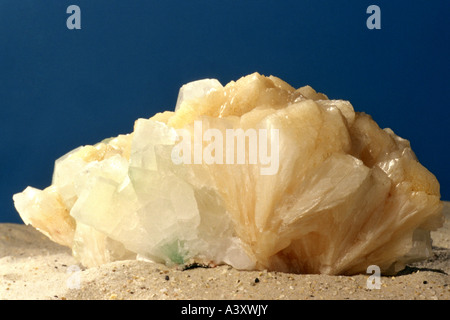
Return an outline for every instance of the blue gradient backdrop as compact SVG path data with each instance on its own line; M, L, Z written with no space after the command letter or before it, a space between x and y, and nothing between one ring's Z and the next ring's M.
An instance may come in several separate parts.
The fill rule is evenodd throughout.
M77 146L96 143L104 138L131 132L135 120L174 107L179 87L184 83L206 77L214 77L225 83L256 71L266 75L276 75L296 87L308 84L332 98L349 99L357 110L371 114L381 127L390 127L400 136L409 140L420 161L440 179L442 199L450 200L449 143L449 34L450 0L392 1L276 1L252 0L126 1L0 0L0 121L1 139L0 222L22 222L13 206L12 195L30 185L42 189L50 184L54 160ZM66 29L67 7L73 3L81 8L81 30ZM368 30L366 8L374 3L381 8L381 30Z

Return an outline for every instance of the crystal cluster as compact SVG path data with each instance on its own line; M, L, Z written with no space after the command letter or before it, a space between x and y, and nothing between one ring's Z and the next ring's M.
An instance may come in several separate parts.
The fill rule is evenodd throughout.
M255 73L223 86L215 79L207 79L188 83L181 88L175 110L156 114L151 119L137 119L132 133L104 140L95 145L79 147L56 160L51 186L43 190L29 187L14 196L15 206L25 223L32 225L54 241L69 247L82 264L89 267L121 259L146 259L170 265L181 265L190 263L227 264L239 269L264 269L300 273L346 274L365 273L368 265L378 265L384 273L399 271L407 263L428 257L431 252L430 231L441 227L442 220L439 184L435 177L417 161L408 141L399 137L390 129L381 130L368 114L356 112L347 100L331 100L307 86L295 89L277 77L267 77Z

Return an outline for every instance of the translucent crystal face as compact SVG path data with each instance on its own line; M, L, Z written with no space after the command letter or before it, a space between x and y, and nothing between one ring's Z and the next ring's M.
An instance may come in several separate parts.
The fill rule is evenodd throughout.
M219 264L226 263L240 269L266 269L302 273L352 274L366 271L368 265L378 265L383 272L397 271L410 261L426 258L431 252L430 231L440 227L442 220L439 184L435 177L418 162L407 141L397 136L389 129L382 130L367 114L355 112L349 101L329 99L308 86L295 89L275 76L267 77L255 73L223 86L217 80L209 79L192 82L181 88L174 112L159 113L149 119L137 119L133 133L104 140L95 145L77 148L56 161L52 185L43 190L29 187L14 197L15 205L25 223L31 224L58 243L71 247L75 256L86 266L93 266L119 259L142 258L173 265L196 262Z

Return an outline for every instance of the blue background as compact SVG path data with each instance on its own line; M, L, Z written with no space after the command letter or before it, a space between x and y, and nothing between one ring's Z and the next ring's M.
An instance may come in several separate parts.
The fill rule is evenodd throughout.
M253 72L280 77L296 88L307 84L332 98L350 100L357 111L369 113L383 127L390 127L400 136L409 140L420 161L439 178L443 200L450 200L449 143L449 24L450 0L415 1L319 1L188 0L182 1L27 0L0 0L0 122L1 137L0 222L22 222L13 206L12 195L23 190L28 185L43 189L50 184L55 159L78 146L95 143L105 138L132 131L134 122L139 117L148 118L157 112L174 108L179 88L184 83L206 77L219 79L223 84ZM70 30L66 28L67 8L71 3L81 7L81 30ZM375 4L381 8L381 30L370 30L366 28L367 6Z

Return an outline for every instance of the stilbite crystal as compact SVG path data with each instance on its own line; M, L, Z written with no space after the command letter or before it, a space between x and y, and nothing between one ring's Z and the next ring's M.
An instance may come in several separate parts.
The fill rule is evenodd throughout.
M71 247L74 255L87 267L119 259L143 258L171 265L195 262L219 264L226 263L240 269L265 269L299 273L350 274L365 272L369 265L378 265L384 273L397 272L409 262L426 258L431 252L430 231L439 228L443 221L438 180L417 161L408 141L399 137L390 129L381 130L369 115L355 112L349 101L329 99L308 86L296 89L280 79L255 73L223 86L217 80L207 79L193 82L181 87L175 111L159 113L148 119L137 119L133 133L105 140L95 145L77 148L56 161L52 184L43 191L30 187L13 196L15 205L25 223L31 224L56 242ZM257 144L250 144L253 132L270 133L267 141L271 144L266 155L277 156L278 166L275 174L260 174L264 165L261 152L256 163L251 162L252 151L266 146L259 135ZM220 147L218 137L227 137L229 131L243 132L244 164L227 157ZM173 161L174 149L182 143L219 161L181 163ZM194 128L195 121L201 121L203 130L200 142ZM240 152L238 141L226 150ZM214 134L206 137L207 129ZM181 133L190 134L191 140Z

